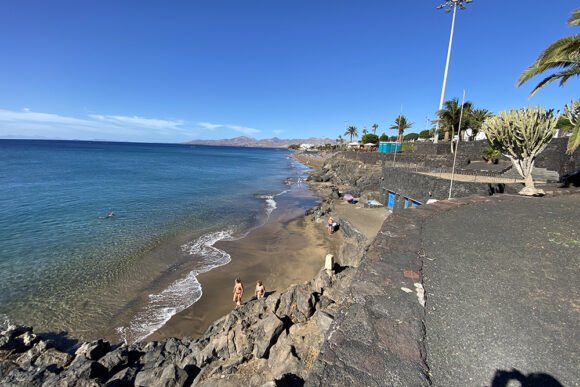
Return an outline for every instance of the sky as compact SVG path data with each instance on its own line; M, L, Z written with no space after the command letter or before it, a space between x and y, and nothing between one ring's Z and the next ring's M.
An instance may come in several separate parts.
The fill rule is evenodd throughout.
M160 1L144 0L54 1L4 0L0 5L0 138L69 139L177 143L197 139L221 139L244 135L256 138L344 137L345 126L357 126L359 133L377 123L377 133L397 134L388 128L401 112L415 125L408 132L419 132L427 128L427 119L434 119L439 105L452 16L436 8L443 0L396 1L388 0L353 1L349 0L262 0ZM569 80L567 86L548 85L528 101L529 93L541 79L534 78L519 88L514 85L519 76L551 42L580 31L580 27L568 27L566 21L578 4L577 0L475 0L457 14L445 99L461 98L464 89L467 101L493 112L532 105L562 110L565 103L580 96L580 76Z

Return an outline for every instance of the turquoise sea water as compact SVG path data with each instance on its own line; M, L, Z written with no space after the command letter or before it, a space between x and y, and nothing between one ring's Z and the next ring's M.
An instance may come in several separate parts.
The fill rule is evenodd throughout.
M265 222L276 207L276 202L291 194L292 188L285 180L299 177L306 170L291 159L287 150L179 145L60 141L0 140L0 317L11 322L32 325L39 331L65 331L74 336L87 339L96 337L116 326L119 337L133 341L142 339L165 323L169 317L194 303L203 292L196 279L197 274L228 262L230 255L212 246L217 240L243 237L248 230ZM111 211L116 214L111 219L104 216Z

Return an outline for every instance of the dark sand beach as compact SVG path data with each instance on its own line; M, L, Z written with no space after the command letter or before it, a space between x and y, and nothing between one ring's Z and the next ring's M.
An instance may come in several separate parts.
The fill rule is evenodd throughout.
M220 241L214 246L231 254L231 262L225 265L199 275L198 279L202 286L203 294L199 301L171 318L164 326L147 338L147 340L159 340L169 337L200 337L213 322L230 312L234 308L233 291L234 279L238 277L242 280L245 290L242 301L247 302L253 298L257 279L263 281L267 292L282 291L292 284L299 284L311 280L323 266L326 254L333 254L337 256L343 240L342 232L328 235L326 223L316 223L295 208L279 208L274 221L254 230L242 239L231 241ZM343 217L347 219L369 240L373 239L390 212L386 208L371 209L349 204L337 199L334 203L333 218ZM296 154L295 159L315 170L321 168L325 158ZM308 186L315 196L325 199L331 191L327 183L315 183Z
M328 235L325 224L315 223L300 210L282 207L275 210L275 218L263 226L253 230L245 237L238 240L217 242L214 246L231 254L231 262L225 265L199 275L198 279L202 287L203 294L200 300L185 310L173 316L164 326L147 338L147 340L158 340L168 337L181 337L185 336L200 337L213 322L231 311L234 307L232 290L234 279L238 277L242 280L245 290L242 301L247 302L253 298L257 279L263 281L267 292L281 291L293 284L298 284L312 279L324 264L326 253L336 254L342 237L340 234ZM310 167L320 167L323 158L317 158L318 165ZM324 192L313 192L317 196L321 196ZM303 190L312 196L305 186Z
M167 337L200 336L212 322L231 311L234 307L232 291L234 279L238 277L242 279L245 290L242 301L245 302L253 298L257 279L263 281L267 292L284 290L291 284L300 283L312 279L323 265L326 254L333 253L340 238L339 234L328 236L325 225L312 222L302 215L299 218L284 222L274 222L255 230L241 240L217 242L215 246L228 252L232 258L230 263L202 274L198 278L202 286L203 292L201 299L189 308L174 316L166 325L150 336L147 340L157 340Z

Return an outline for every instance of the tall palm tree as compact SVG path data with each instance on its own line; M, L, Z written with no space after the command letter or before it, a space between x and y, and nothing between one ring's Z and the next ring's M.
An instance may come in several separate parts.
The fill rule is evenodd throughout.
M488 111L487 109L474 109L471 114L471 127L474 131L474 135L480 130L482 126L486 119L494 115L493 114L493 113Z
M350 135L350 142L352 142L353 135L354 136L358 136L358 132L356 127L354 126L349 126L345 132L344 135Z
M395 119L395 123L388 128L390 129L394 129L398 130L398 137L397 141L402 143L403 139L403 133L405 129L411 128L414 124L413 122L409 123L404 115L400 115Z
M437 7L437 9L445 9L445 12L448 13L453 9L453 13L451 29L449 41L448 50L445 69L444 73L444 77L441 95L440 100L439 110L443 109L443 105L446 86L447 77L450 59L455 20L456 12L458 6L462 11L466 8L465 4L474 1L472 0L447 0L442 4ZM434 143L438 143L439 127L439 123L438 123L435 130L434 139Z
M437 114L440 124L442 124L445 130L445 134L444 141L449 141L449 131L458 132L458 138L461 139L461 131L467 129L470 124L470 118L473 105L469 102L465 102L463 105L463 116L464 118L461 122L461 128L459 128L459 124L461 113L461 106L459 103L457 98L445 101L445 108L438 111Z
M560 80L559 85L564 86L570 77L580 75L580 35L575 34L570 36L559 39L546 48L539 56L534 63L525 70L520 76L516 83L518 87L533 77L542 73L548 70L556 70L557 72L552 74L540 81L532 91L528 98L530 98L539 90L553 81ZM568 21L568 26L580 26L580 8L573 11Z
M366 128L367 127L365 127L362 132L363 136L367 134L368 134L368 132Z
M375 122L372 126L373 130L373 134L376 134L376 130L378 129L379 125L376 123Z

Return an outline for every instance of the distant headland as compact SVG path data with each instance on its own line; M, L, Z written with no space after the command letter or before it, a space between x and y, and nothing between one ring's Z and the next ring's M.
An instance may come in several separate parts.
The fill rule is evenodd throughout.
M286 148L290 145L295 144L310 144L314 145L335 144L336 140L328 138L317 138L313 137L306 139L282 139L275 137L268 139L259 140L254 138L243 136L239 136L231 139L209 140L193 140L185 143L188 144L207 145L214 146L229 146L252 147L277 148Z

